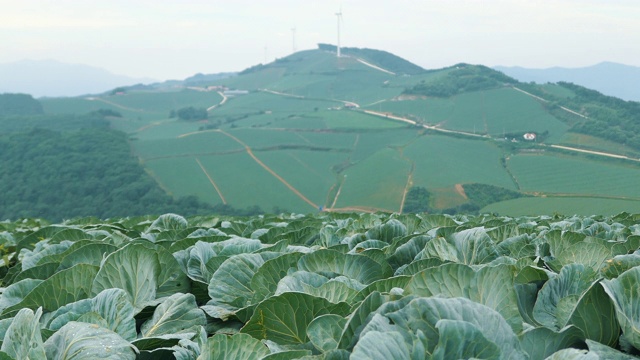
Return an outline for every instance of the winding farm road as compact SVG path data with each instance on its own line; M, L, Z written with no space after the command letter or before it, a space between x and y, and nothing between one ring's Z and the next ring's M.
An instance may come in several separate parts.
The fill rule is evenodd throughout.
M595 155L613 158L628 160L638 162L640 162L640 159L636 158L632 158L627 156L611 153L596 151L589 150L578 148L564 146L558 145L548 145L549 147L566 150L577 152L585 153ZM543 143L541 146L545 146Z
M217 92L222 98L222 99L219 103L207 108L207 111L211 111L217 107L223 105L228 99L228 98L223 92L219 91Z
M219 188L210 175L206 170L206 169L197 157L195 160L202 170L216 191L225 206L227 204L226 200L221 192Z
M251 148L239 139L236 137L222 130L220 130L221 133L229 137L244 147L249 156L262 167L266 170L283 184L301 199L308 204L318 210L319 206L311 201L279 175L273 170L256 157Z

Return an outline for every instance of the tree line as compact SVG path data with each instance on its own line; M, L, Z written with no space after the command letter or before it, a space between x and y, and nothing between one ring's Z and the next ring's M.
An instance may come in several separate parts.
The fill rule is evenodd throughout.
M90 216L109 218L173 212L187 215L206 214L216 214L247 216L263 213L262 209L256 207L238 209L228 205L204 203L193 196L174 198L161 189L157 182L147 174L141 164L131 153L128 137L125 133L110 129L106 117L119 116L114 111L98 111L87 114L77 115L50 115L42 114L33 116L17 115L13 112L10 116L0 117L0 192L0 220L37 217L56 222L65 219Z

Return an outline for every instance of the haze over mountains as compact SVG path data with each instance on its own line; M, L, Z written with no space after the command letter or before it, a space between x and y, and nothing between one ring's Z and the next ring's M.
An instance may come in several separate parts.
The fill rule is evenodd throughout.
M26 93L38 97L49 97L76 96L95 93L101 93L120 86L154 82L154 79L146 78L134 78L115 74L103 69L86 65L64 63L54 60L23 60L10 63L0 64L0 93Z
M606 95L618 97L624 100L640 101L640 67L633 66L610 62L604 62L591 66L579 68L571 68L555 67L543 69L535 69L519 67L496 66L494 69L498 70L520 81L542 83L552 82L553 83L561 81L570 82L596 90Z
M136 78L112 73L107 70L89 65L64 63L56 60L22 60L16 62L0 64L0 93L26 93L38 97L67 97L101 93L120 86L128 86L136 84L149 84L158 81L150 78ZM618 97L624 100L640 101L640 67L631 66L612 62L603 62L592 66L577 68L556 67L541 69L526 68L517 66L498 66L492 67L520 81L543 84L549 82L553 83L561 81L570 82L596 90L606 95ZM231 76L235 73L223 73L219 74L197 74L184 80L184 84L189 86L204 81L210 81L216 78Z

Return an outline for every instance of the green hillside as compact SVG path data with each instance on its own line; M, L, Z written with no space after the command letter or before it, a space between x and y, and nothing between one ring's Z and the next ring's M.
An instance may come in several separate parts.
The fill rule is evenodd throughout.
M442 69L425 70L387 52L368 49L345 48L342 57L336 58L335 47L320 44L319 49L301 51L269 63L251 67L231 77L199 79L198 86L117 89L101 96L40 100L47 116L107 110L117 112L122 116L109 118L111 128L128 134L130 149L156 183L172 197L193 196L212 206L309 213L321 210L338 211L402 211L405 203L428 202L422 207L430 212L485 211L522 213L520 204L535 204L536 213L616 213L622 211L640 211L640 196L635 183L640 170L636 103L613 99L568 83L537 85L521 83L485 66L460 64ZM176 115L186 108L198 116L187 121ZM522 136L535 133L535 140L527 141Z

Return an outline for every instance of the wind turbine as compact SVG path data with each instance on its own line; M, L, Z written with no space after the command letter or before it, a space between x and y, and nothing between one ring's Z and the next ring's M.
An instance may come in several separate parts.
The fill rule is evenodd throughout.
M340 11L334 14L337 16L337 55L338 59L341 55L340 48L340 27L342 20L342 12L340 7Z

